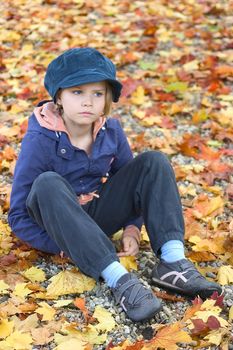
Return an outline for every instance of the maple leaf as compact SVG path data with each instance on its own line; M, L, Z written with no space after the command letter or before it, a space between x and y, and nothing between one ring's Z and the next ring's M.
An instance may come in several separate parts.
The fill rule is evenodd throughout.
M33 341L31 335L28 333L23 333L19 331L15 331L9 336L5 339L6 345L8 345L12 347L13 349L18 350L29 350L31 349L31 345Z
M36 309L36 312L42 315L42 321L51 321L53 319L56 312L50 305L45 302L41 302L37 305L41 306Z
M44 327L38 327L40 328L32 329L31 328L31 333L33 340L33 345L43 345L47 344L53 340L53 337L48 329Z
M222 266L219 268L217 277L218 281L221 285L224 285L228 284L233 283L233 267L229 265L227 266Z
M37 314L34 313L34 314L29 315L26 319L22 320L21 320L15 315L12 316L11 319L14 323L15 327L15 329L24 333L30 332L30 331L34 329L39 325L38 320Z
M9 321L6 319L1 319L0 322L0 337L1 339L4 338L8 337L12 332L14 327L14 321Z
M232 321L233 319L233 305L232 305L229 311L229 321Z
M154 337L147 343L143 346L142 350L155 350L159 348L163 348L167 350L177 350L178 348L176 344L180 342L184 343L188 343L192 342L192 338L188 335L188 333L183 330L182 331L182 326L180 323L176 322L176 323L166 326L160 329Z
M22 298L23 298L29 294L33 292L28 288L27 287L27 283L18 283L18 285L17 283L13 292L13 295L18 296Z
M55 346L54 350L69 350L73 349L78 350L92 350L93 347L85 341L74 338L70 338L70 339L65 340L60 344L56 347Z
M99 323L96 327L97 330L100 331L110 331L114 329L116 325L116 324L113 317L110 312L105 309L99 305L97 305L94 312L93 317L96 318L99 322Z
M8 289L11 287L2 280L0 280L0 294L7 294L9 293Z
M129 271L134 270L138 270L138 266L137 264L136 257L134 256L127 256L123 257L120 257L120 263Z
M84 328L81 330L76 329L74 326L68 324L64 324L62 331L63 331L68 334L64 337L59 334L55 334L54 338L56 343L58 344L62 341L67 340L71 338L76 338L91 344L102 344L106 341L107 337L106 333L99 334L99 333L94 325L89 324Z
M50 296L58 297L56 296L74 293L82 293L85 291L89 291L93 289L95 285L95 281L91 278L86 276L80 272L75 269L72 271L63 271L59 273L51 278L49 280L53 282L48 286L47 290L47 294Z
M212 344L219 346L222 342L223 338L228 334L228 330L227 330L223 328L218 328L220 329L214 330L208 333L209 334L204 337L204 340L206 340Z
M35 267L31 267L22 273L22 275L28 279L33 282L42 282L46 279L45 274L43 270Z

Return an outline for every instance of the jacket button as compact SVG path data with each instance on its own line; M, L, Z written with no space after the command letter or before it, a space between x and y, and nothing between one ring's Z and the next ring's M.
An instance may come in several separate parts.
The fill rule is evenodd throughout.
M63 148L59 151L63 154L67 153L66 152L66 149Z
M100 129L105 130L106 128L104 126Z

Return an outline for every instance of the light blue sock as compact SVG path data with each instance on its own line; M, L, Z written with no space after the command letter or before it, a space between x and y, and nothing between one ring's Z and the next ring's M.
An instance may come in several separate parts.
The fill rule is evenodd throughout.
M167 242L161 247L161 259L165 260L167 262L174 262L178 260L185 259L184 250L184 246L182 241L176 240L171 240Z
M101 275L109 287L115 287L118 280L124 275L128 272L123 265L121 265L118 261L114 261L114 262L107 266L101 273Z

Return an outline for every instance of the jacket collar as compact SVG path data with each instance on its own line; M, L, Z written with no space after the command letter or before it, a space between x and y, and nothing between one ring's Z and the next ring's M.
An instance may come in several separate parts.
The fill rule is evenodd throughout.
M52 131L59 132L64 132L69 136L70 136L62 118L55 105L54 102L47 102L41 106L38 106L34 109L34 113L38 122L40 126ZM96 137L99 131L105 123L106 122L106 118L104 117L100 117L99 119L95 121L93 131L93 139L95 140Z

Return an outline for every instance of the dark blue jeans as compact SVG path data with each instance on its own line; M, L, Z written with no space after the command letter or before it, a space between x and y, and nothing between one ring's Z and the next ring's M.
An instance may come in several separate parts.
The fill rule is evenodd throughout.
M39 175L33 184L27 200L27 206L29 214L48 234L56 243L66 255L70 257L82 272L98 280L102 271L112 262L118 260L114 246L109 237L125 225L127 221L138 216L142 216L149 236L152 249L157 254L161 246L169 240L174 239L183 241L184 225L180 199L173 170L166 156L159 152L151 151L139 155L122 168L104 184L97 198L83 206L78 203L76 194L68 182L56 172L46 172Z

